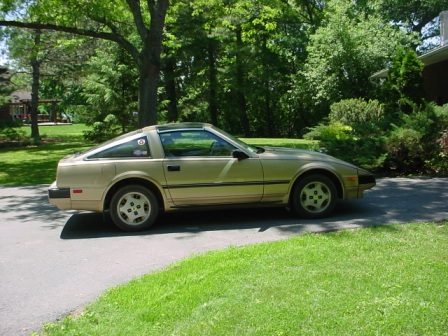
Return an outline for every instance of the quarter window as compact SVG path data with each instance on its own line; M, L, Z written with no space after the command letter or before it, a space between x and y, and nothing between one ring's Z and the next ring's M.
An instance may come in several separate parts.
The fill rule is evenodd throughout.
M103 159L108 158L112 159L119 158L130 158L149 157L150 154L147 137L145 136L135 139L131 140L127 142L116 145L100 152L90 156L88 159Z

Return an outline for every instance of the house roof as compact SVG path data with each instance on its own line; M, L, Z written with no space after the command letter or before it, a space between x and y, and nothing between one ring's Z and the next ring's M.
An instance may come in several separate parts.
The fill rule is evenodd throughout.
M423 63L426 66L442 62L443 61L448 60L448 44L445 45L434 49L418 57ZM370 77L371 79L386 78L388 74L389 69L384 69L374 74Z
M29 91L15 91L10 94L11 98L12 96L11 102L14 103L18 103L22 101L23 100L31 100L31 92Z

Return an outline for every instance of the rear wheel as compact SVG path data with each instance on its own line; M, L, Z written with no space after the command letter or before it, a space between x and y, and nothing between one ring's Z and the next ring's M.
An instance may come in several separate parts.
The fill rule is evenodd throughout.
M313 219L316 218L320 218L328 216L335 208L337 200L337 191L333 182L325 176L321 175L310 175L300 180L293 188L291 207L295 213L301 217Z
M117 227L125 231L139 231L147 229L154 223L157 217L159 209L158 203L156 198L152 192L146 188L138 185L129 185L118 190L111 199L110 209L110 213L113 221Z

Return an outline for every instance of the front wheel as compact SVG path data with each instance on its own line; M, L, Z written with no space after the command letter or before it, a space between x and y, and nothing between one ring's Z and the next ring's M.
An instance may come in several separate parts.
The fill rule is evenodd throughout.
M301 217L312 219L322 218L328 216L335 208L337 200L337 192L334 184L328 177L321 175L310 175L300 180L293 188L291 206L292 210Z
M129 185L118 190L112 197L110 205L110 213L113 221L117 227L125 231L139 231L148 229L153 224L157 217L159 209L158 203L153 193L146 188L138 185Z

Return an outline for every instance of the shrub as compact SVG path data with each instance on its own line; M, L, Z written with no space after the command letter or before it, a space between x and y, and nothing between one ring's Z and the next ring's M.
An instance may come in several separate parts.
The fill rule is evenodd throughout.
M26 137L25 132L19 129L19 130L16 129L12 127L9 127L2 130L1 134L4 139L8 141L18 141Z
M83 132L83 136L85 140L93 142L102 142L112 138L119 135L121 128L115 115L110 114L105 117L106 118L102 121L95 122L92 126L92 130L86 131Z
M340 122L346 125L354 125L364 123L375 123L384 117L384 109L382 104L380 104L378 100L370 100L367 102L362 99L347 99L331 105L329 117L330 121L335 122Z
M419 131L407 128L406 126L403 127L396 127L387 138L386 143L386 148L388 155L388 167L393 170L403 173L408 174L421 171L424 163L423 157L424 151L421 141L422 135Z
M323 124L310 128L310 131L304 135L304 138L310 140L319 140L323 142L329 141L333 139L342 140L346 140L351 138L351 128L339 122L335 122L327 125Z
M437 124L439 129L438 134L436 131L438 138L436 142L438 146L433 156L425 162L428 169L431 169L435 174L441 175L448 176L448 104L441 107L439 106L433 106Z
M421 111L416 111L408 115L402 113L400 124L395 126L387 137L386 144L386 148L388 156L388 167L392 170L405 174L426 173L440 173L447 170L447 161L446 156L441 145L441 140L443 133L448 127L448 107L442 108L429 104Z
M372 100L367 102L361 99L347 99L331 105L331 111L329 115L329 123L319 125L310 129L304 138L320 140L320 145L326 148L328 153L344 160L358 165L361 167L372 170L381 168L386 158L384 147L384 141L381 129L381 124L384 118L383 106L377 100Z
M386 157L383 153L383 138L380 136L375 137L371 136L365 137L358 137L352 128L341 123L331 123L327 125L321 124L309 130L311 131L303 136L308 139L320 140L320 146L325 148L326 152L341 159L355 164L366 169L374 170L382 167Z
M25 132L18 127L22 125L21 121L17 122L13 121L0 121L0 148L18 147L25 146L29 145L31 143Z

